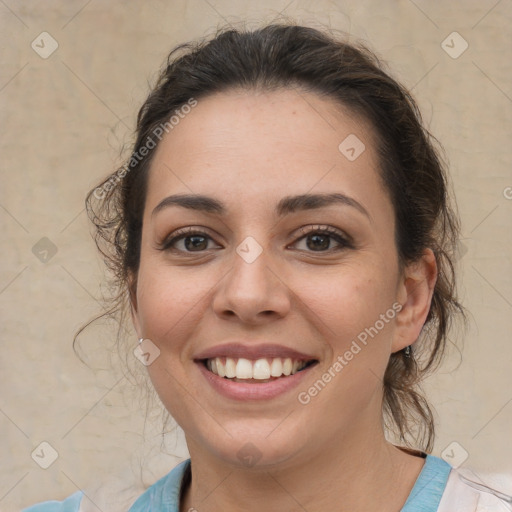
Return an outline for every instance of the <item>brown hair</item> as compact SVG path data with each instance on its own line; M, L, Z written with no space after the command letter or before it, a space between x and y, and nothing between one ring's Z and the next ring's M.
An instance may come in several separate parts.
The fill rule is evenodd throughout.
M445 350L448 328L454 312L464 312L456 299L453 258L459 231L458 220L449 203L445 170L432 136L424 127L416 103L405 89L386 73L376 56L362 45L348 44L325 32L302 26L274 24L253 31L224 29L208 40L180 45L171 52L156 84L138 113L135 144L126 165L89 193L86 202L87 210L96 230L96 242L112 274L115 288L110 314L126 312L129 288L129 276L136 276L139 264L142 223L148 173L154 148L141 155L141 151L162 127L187 104L217 92L238 88L265 90L295 87L333 99L370 123L376 136L381 176L395 209L396 223L395 239L401 266L419 259L426 247L435 252L439 274L426 324L410 358L403 350L391 355L384 377L383 415L386 428L407 445L431 451L434 438L433 413L418 386L425 374L437 366Z

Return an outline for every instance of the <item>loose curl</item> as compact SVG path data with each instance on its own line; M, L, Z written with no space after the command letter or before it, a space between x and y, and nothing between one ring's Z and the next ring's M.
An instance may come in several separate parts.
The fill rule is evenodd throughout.
M349 44L328 33L311 28L287 24L272 24L256 30L223 29L210 39L178 46L170 53L166 65L138 114L135 140L130 157L122 170L112 174L88 194L86 201L87 212L95 227L95 241L111 273L112 294L110 309L104 314L125 317L130 294L135 288L140 258L142 219L145 203L148 173L155 148L140 154L157 130L193 98L198 101L215 93L238 89L265 91L288 88L312 92L335 101L370 124L375 135L381 178L394 206L396 223L395 238L400 267L419 260L426 248L432 248L437 261L438 275L429 312L422 332L410 357L403 351L391 354L383 382L383 415L385 428L406 445L431 451L435 433L433 413L419 386L426 374L438 366L445 351L449 327L455 313L465 314L455 295L454 257L459 231L459 222L448 197L446 172L435 140L424 126L418 107L408 91L387 74L376 56L361 44Z

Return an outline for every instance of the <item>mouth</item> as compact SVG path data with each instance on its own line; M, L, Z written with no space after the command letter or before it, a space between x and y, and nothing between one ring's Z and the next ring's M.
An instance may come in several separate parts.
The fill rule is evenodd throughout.
M276 357L268 358L262 358L254 360L243 358L221 357L214 357L200 360L204 367L211 373L226 380L237 383L258 384L262 384L284 379L292 376L318 363L317 359L306 360L287 357L287 358Z

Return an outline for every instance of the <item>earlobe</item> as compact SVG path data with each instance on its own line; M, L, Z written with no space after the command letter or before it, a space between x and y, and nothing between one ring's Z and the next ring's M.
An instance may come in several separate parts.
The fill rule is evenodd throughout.
M403 276L398 295L402 308L400 312L397 316L395 337L392 346L392 352L396 352L403 349L415 342L418 338L429 313L435 285L437 278L437 267L435 255L431 249L426 249L419 260L407 266L404 270Z

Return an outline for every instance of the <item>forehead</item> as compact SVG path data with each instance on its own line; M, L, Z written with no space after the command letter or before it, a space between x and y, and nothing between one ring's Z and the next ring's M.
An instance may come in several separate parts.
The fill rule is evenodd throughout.
M149 208L170 193L194 193L215 194L227 203L266 203L272 198L276 200L285 195L336 191L355 196L368 196L377 208L385 206L386 194L380 179L372 132L366 123L330 99L322 98L313 93L291 89L268 92L236 91L215 94L199 100L197 105L175 125L161 141L154 156L149 177L147 204ZM375 197L382 196L382 205Z

